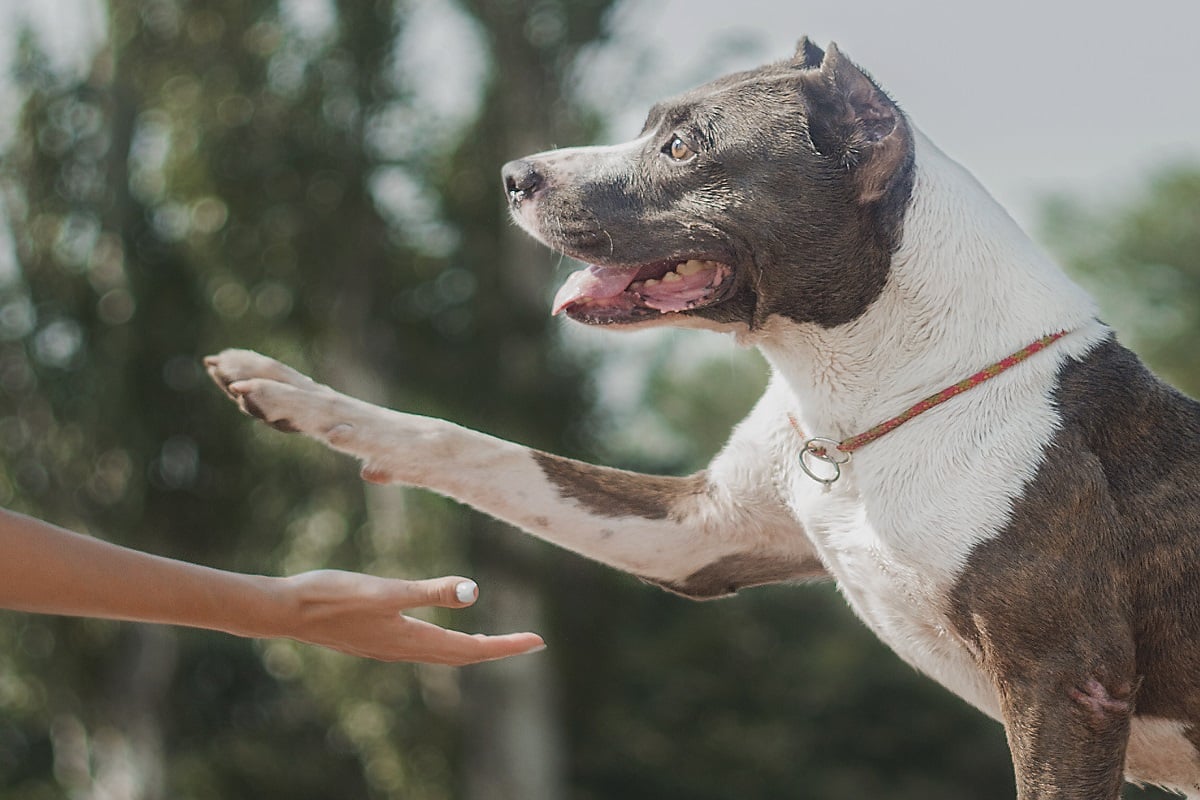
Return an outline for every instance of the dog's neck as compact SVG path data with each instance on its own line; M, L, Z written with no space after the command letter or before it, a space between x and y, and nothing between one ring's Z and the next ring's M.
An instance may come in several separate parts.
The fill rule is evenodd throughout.
M773 318L753 340L794 391L805 423L824 435L844 437L875 425L904 407L966 377L1054 330L1073 330L1094 322L1095 304L1020 228L974 177L915 130L916 177L900 245L894 257L889 279L880 297L857 320L832 329Z

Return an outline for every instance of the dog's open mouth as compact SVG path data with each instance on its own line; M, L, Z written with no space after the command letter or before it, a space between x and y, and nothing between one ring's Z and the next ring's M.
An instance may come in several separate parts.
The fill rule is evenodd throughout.
M577 321L594 324L610 324L641 321L655 316L688 311L718 303L726 297L733 282L734 270L722 262L692 258L683 260L672 259L634 267L608 267L592 265L571 274L554 297L553 314L565 313Z

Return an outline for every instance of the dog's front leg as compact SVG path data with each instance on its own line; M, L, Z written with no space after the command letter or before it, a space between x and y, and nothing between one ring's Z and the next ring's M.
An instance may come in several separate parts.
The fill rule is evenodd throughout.
M1103 678L1078 668L1037 674L1015 673L1001 681L1001 699L1008 739L1013 758L1019 800L1117 800L1121 792L1136 682L1132 678L1103 674Z
M1057 553L1043 560L1029 547L1018 559L980 560L989 570L977 574L972 593L958 596L961 632L980 658L980 665L994 680L1014 766L1019 800L1118 800L1123 783L1125 760L1139 680L1129 621L1119 602L1095 595L1095 587L1107 586L1101 572L1072 576Z
M249 351L229 350L205 360L211 376L245 411L281 430L301 432L361 460L366 480L424 487L452 497L578 553L626 571L690 597L705 598L729 594L743 587L825 574L802 531L777 497L772 497L770 480L757 480L750 469L723 469L680 478L642 475L565 459L472 431L442 420L392 411L345 396L267 357ZM714 476L736 475L746 486ZM757 454L762 450L745 446L740 449Z

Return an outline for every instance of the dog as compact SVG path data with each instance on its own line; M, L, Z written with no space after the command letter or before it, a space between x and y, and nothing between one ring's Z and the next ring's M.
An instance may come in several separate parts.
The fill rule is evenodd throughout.
M365 480L421 486L461 500L549 541L689 597L706 600L760 584L832 578L858 616L903 659L1006 726L1020 800L1117 799L1125 777L1200 799L1200 405L1156 379L1098 318L1095 303L1032 243L971 175L932 145L875 81L832 44L824 51L805 37L791 59L719 79L652 109L640 136L626 144L545 151L504 165L504 187L514 221L548 246L589 265L566 279L552 310L581 323L624 330L666 325L726 332L764 353L773 373L764 394L705 471L686 477L649 476L573 461L432 419L375 407L338 393L262 355L233 349L207 359L208 372L243 410L283 430L301 432L362 460Z

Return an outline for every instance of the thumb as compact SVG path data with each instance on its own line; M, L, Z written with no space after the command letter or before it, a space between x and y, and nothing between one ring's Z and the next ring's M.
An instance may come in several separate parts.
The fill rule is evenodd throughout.
M472 605L478 597L478 586L473 580L455 576L443 577L410 582L406 598L410 607L433 606L451 608L460 608Z

